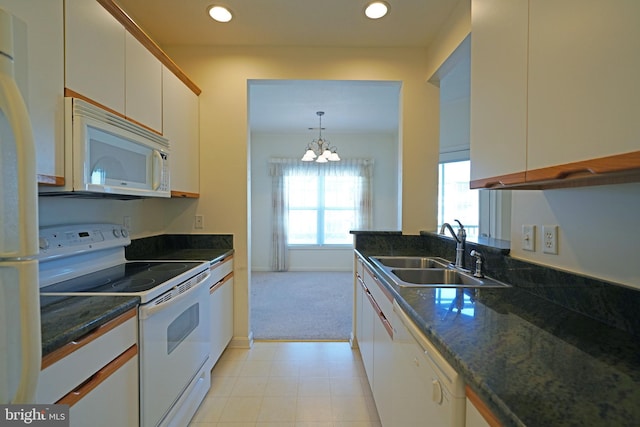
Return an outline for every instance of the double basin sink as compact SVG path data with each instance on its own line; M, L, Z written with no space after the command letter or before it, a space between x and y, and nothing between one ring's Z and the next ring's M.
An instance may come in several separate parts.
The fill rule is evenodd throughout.
M369 259L386 274L398 287L442 287L465 288L499 288L510 287L510 285L485 277L476 277L469 272L454 267L447 259L436 257L402 256L373 256Z

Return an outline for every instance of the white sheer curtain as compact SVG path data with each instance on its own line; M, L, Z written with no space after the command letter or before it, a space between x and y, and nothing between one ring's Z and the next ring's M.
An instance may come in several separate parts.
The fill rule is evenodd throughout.
M273 271L288 271L287 230L287 219L288 205L286 183L285 177L292 175L302 176L309 175L318 176L322 175L329 176L359 176L355 190L356 195L355 199L357 215L354 229L366 229L371 227L373 218L372 195L373 159L344 159L338 162L331 162L323 164L318 164L314 162L303 162L298 159L284 158L273 158L269 160L272 183L272 255L271 267Z

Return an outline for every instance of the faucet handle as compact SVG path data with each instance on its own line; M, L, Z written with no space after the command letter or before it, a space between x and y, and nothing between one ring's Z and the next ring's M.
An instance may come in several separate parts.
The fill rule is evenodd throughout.
M474 277L483 278L484 276L482 269L483 255L479 252L473 249L470 253L471 256L476 258L476 269L475 267Z
M463 225L458 219L453 219L458 223L459 227L458 232L457 234L459 239L464 240L466 239L466 230Z

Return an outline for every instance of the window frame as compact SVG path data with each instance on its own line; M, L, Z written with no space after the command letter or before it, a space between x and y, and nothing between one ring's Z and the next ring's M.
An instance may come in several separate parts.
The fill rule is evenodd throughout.
M324 174L313 176L317 181L317 192L316 203L313 208L309 207L292 208L289 199L287 205L287 216L291 210L316 210L316 229L315 233L316 239L315 243L289 243L290 233L287 233L287 247L298 249L323 249L348 248L353 246L353 242L351 238L349 243L326 243L326 211L349 211L353 212L354 216L358 216L357 207L351 208L338 208L334 207L326 208L326 178L332 176ZM348 175L354 182L351 187L355 188L357 184L355 181L362 179L359 175ZM289 180L297 176L294 174L287 174L284 180Z

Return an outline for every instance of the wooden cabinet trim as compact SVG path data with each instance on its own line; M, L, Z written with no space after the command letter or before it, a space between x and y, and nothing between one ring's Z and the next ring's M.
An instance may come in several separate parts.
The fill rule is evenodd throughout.
M506 188L511 186L525 183L526 175L525 171L516 173L487 178L472 180L470 183L470 189L499 189Z
M377 274L367 265L365 263L364 266L371 276L375 282L377 286L383 293L387 299L391 302L393 302L394 298L390 291L383 285L381 284Z
M233 278L233 272L229 273L223 278L219 281L212 285L210 289L210 294L214 293L217 290L230 280Z
M130 360L138 354L137 345L136 343L111 362L105 366L73 390L56 402L56 404L66 404L71 407L87 396L90 392L96 388Z
M489 425L491 427L502 427L502 424L484 403L476 393L467 385L465 388L465 392L466 396L471 402L485 420Z
M184 191L172 190L171 193L171 197L174 198L198 198L200 197L199 193L188 192Z
M640 182L640 151L609 156L542 168L505 176L495 177L471 181L470 188L475 189L532 189L536 190L562 188L617 184L635 182ZM521 176L525 178L521 180L512 180L508 177Z
M575 162L554 166L531 170L526 171L526 182L534 182L551 180L578 179L585 178L594 175L599 175L611 173L616 173L640 169L640 151L615 155Z
M100 103L90 98L70 89L65 87L64 92L64 97L71 97L81 99L93 105L109 112L115 115L144 128L149 131L159 135L163 134L157 130L150 127L131 118Z
M38 174L37 177L37 181L39 185L48 186L64 186L65 184L65 179L64 177L49 175L42 174Z
M201 95L201 90L180 68L133 20L123 9L112 0L97 0L110 14L124 26L126 30L145 46L151 53L183 82L193 92L197 95Z
M92 330L81 337L68 343L54 351L44 356L41 363L41 370L43 370L60 360L90 343L114 329L137 315L137 308L134 308L123 314Z

